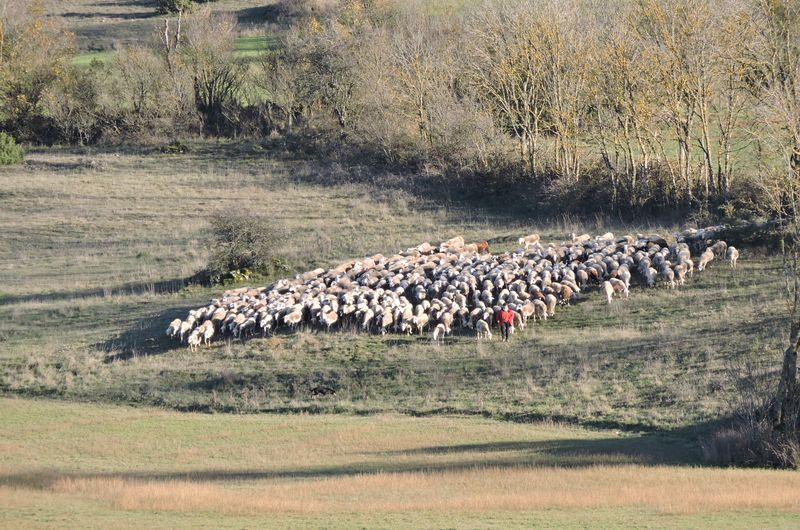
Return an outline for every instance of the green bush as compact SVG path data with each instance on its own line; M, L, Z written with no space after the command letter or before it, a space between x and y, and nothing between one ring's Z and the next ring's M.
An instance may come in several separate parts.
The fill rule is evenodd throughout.
M18 145L12 136L4 132L0 132L0 165L9 165L22 163L24 157L24 153L22 147Z
M162 14L172 13L176 13L180 11L189 11L195 3L206 3L215 1L217 0L158 0L158 12Z
M158 12L162 14L172 13L176 13L180 11L186 11L190 10L193 5L193 0L158 0Z
M278 247L285 238L285 230L273 221L262 216L245 214L222 215L214 216L211 222L210 256L207 268L211 281L217 283L229 280L236 282L249 279L252 273L267 275L279 270L286 270L279 256Z

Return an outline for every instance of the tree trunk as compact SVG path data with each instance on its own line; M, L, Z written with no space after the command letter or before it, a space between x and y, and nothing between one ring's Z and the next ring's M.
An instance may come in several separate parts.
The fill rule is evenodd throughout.
M794 423L797 415L799 398L797 380L797 367L798 343L796 338L789 347L785 350L782 370L778 389L775 400L774 411L775 426L777 430L782 430L786 428L788 422L789 428L793 428ZM793 335L797 335L797 324L793 324Z

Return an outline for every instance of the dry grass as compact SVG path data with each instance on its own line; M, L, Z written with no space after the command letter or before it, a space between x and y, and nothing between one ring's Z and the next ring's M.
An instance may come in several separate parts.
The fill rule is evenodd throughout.
M202 481L148 481L114 478L60 479L49 490L56 494L75 495L111 503L116 509L129 510L204 512L247 514L293 512L350 512L356 502L360 512L411 512L420 511L473 512L559 509L563 510L642 507L663 514L689 514L757 510L779 510L800 514L800 474L790 472L733 469L713 470L683 467L648 467L637 465L606 466L600 465L577 469L542 467L495 468L478 466L474 469L450 472L379 472L360 475L265 484L261 482L223 485Z
M157 514L175 513L196 522L217 518L260 517L296 518L306 523L330 516L341 522L324 525L349 527L350 516L368 517L371 527L396 526L399 517L422 517L425 526L485 525L498 514L521 514L516 521L543 518L577 526L586 514L603 514L611 521L649 520L661 528L702 516L706 527L747 519L755 514L770 514L759 526L784 526L800 515L800 476L796 472L747 469L721 469L647 463L675 451L674 441L546 424L522 425L459 417L414 418L392 415L368 417L338 416L239 416L182 414L159 410L7 399L0 402L4 412L0 430L0 513L12 514L20 522L36 520L37 514L52 512L51 520L67 520L74 525L134 526Z

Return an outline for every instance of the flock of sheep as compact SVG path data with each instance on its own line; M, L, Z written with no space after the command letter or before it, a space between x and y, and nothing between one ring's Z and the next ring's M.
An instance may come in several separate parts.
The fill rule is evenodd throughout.
M506 303L513 312L515 328L524 329L529 321L544 320L554 316L557 306L568 305L593 285L599 286L609 305L615 294L627 297L634 278L651 288L660 282L673 289L683 284L695 269L692 252L700 253L696 270L703 271L714 258L728 257L732 267L736 267L739 251L715 237L721 227L710 227L705 229L691 229L675 235L676 243L670 245L659 235L628 235L617 238L610 232L596 237L572 234L571 240L558 245L543 245L537 233L520 238L518 251L492 255L487 242L465 244L463 237L455 237L435 247L426 243L392 256L376 255L343 263L327 271L321 268L264 287L229 290L206 306L191 310L185 320L175 319L166 330L167 335L185 342L193 352L202 343L209 345L214 337L231 337L242 340L256 333L266 336L281 328L296 329L301 326L356 328L369 333L422 333L430 329L435 342L459 328L473 330L479 338L491 339L495 313Z

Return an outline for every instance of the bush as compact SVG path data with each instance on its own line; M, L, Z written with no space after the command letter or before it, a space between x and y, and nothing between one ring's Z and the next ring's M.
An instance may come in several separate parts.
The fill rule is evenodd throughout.
M0 132L0 165L9 165L22 163L24 157L24 153L22 147L18 145L12 136L4 132Z
M191 8L193 4L193 0L158 0L158 12L162 14L172 13L176 13L182 11L187 11Z
M212 281L218 283L228 279L236 281L249 278L251 272L264 275L272 274L277 270L285 270L285 266L279 256L278 247L285 238L285 230L270 219L256 215L251 215L246 214L218 215L212 219L211 226L210 256L207 268Z

